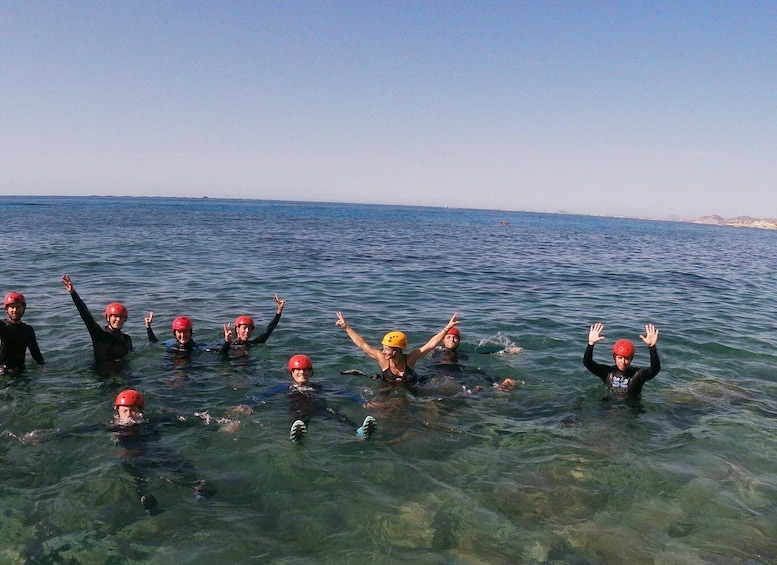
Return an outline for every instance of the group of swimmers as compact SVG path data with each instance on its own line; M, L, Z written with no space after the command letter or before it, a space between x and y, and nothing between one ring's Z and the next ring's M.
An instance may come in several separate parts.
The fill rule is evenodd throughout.
M354 344L366 355L377 363L380 371L375 377L390 386L401 386L413 389L425 380L415 370L417 361L430 353L444 365L456 366L467 357L458 352L461 338L457 313L421 347L408 351L408 338L402 331L390 331L384 335L379 349L371 345L346 321L341 311L337 312L335 325L343 329ZM311 382L313 363L308 355L296 354L288 360L287 369L291 382L250 397L242 410L251 410L250 406L279 393L285 393L289 401L290 439L297 443L306 436L309 421L314 414L322 414L349 426L359 438L368 439L376 433L377 421L368 414L360 426L341 413L329 407L321 395L322 385ZM598 322L589 327L588 343L583 359L584 367L603 381L612 396L635 399L639 397L644 384L660 372L660 363L656 347L659 333L653 324L645 325L645 334L638 337L649 347L650 363L648 369L632 366L635 350L634 342L623 339L616 341L612 349L613 365L593 361L594 346L603 340L604 325ZM232 325L224 324L224 342L216 348L198 344L193 338L193 323L186 315L175 318L171 326L173 338L165 342L168 351L179 357L187 357L197 351L214 351L225 356L231 353L243 354L253 345L264 343L279 323L286 301L275 295L276 313L263 332L253 339L254 321L248 316L240 315ZM105 306L105 326L96 321L77 292L69 275L64 274L62 280L90 334L96 363L123 359L133 348L132 340L122 329L128 317L127 307L115 301ZM0 375L24 371L26 350L40 366L45 363L32 327L21 321L27 306L25 296L18 292L10 292L3 297L7 320L0 320ZM145 403L144 394L134 389L124 389L113 401L114 415L111 428L124 443L138 441ZM145 491L146 473L135 457L135 463L126 462L125 466L135 479L137 492L144 507L150 514L157 510L156 498ZM188 471L187 480L198 498L208 492L203 483ZM153 343L159 342L152 328L154 313L144 317L148 340ZM509 378L491 384L503 391L513 389L515 382ZM463 387L466 392L476 392L484 388L479 385L471 388ZM365 374L358 371L344 371L348 373Z
M460 344L459 317L455 312L446 325L422 346L407 352L408 340L404 333L397 331L386 332L379 349L371 345L346 321L341 311L337 312L335 324L343 329L354 344L378 364L380 372L376 377L387 383L409 387L417 385L421 380L415 369L416 363L431 351L442 352L443 363L457 364L460 360L457 350ZM603 381L611 392L620 396L632 398L639 397L644 383L656 376L661 368L656 346L659 334L654 325L648 324L640 338L648 346L650 357L650 368L640 369L631 365L635 351L634 343L627 340L618 340L613 347L613 365L602 365L593 360L593 346L603 340L603 323L594 323L589 330L588 344L583 359L584 366ZM77 292L69 275L64 274L62 280L90 334L96 361L113 361L125 357L133 348L132 339L122 331L128 315L127 308L119 302L109 303L105 309L105 326L100 325L94 318ZM8 319L0 321L0 372L19 372L24 369L26 349L40 365L44 362L33 328L21 321L26 309L26 299L20 292L9 292L3 300ZM241 315L234 321L234 332L230 324L224 324L224 342L216 350L223 355L233 352L244 352L253 345L265 342L280 321L286 301L275 295L276 313L266 328L259 336L252 338L255 325L249 316ZM169 351L183 356L209 348L193 340L193 325L191 319L180 315L172 323L173 339L165 342ZM306 387L312 372L312 363L293 367L290 360L288 371L293 381ZM152 327L154 313L150 312L144 319L149 342L158 342ZM507 379L501 383L493 383L504 391L514 387L514 381ZM305 380L297 381L292 370L311 371Z
M369 344L346 320L341 311L337 312L335 324L343 329L354 344L378 364L380 371L378 377L384 382L412 387L422 381L415 369L416 363L430 352L442 353L443 362L455 364L462 359L457 352L460 342L458 313L454 313L446 325L422 346L406 353L408 338L402 331L387 332L382 340L380 349ZM593 359L594 346L604 339L604 325L597 322L591 326L583 362L588 370L602 379L610 391L625 397L635 398L640 395L644 383L656 376L660 370L660 363L656 347L659 333L653 324L648 324L640 338L649 348L650 367L643 370L630 365L635 353L634 344L628 340L618 340L613 347L613 365L598 364ZM40 366L45 363L33 327L21 321L27 306L25 296L18 292L9 292L3 299L8 319L0 321L0 374L24 371L26 350ZM124 357L133 349L132 338L122 331L128 316L127 308L119 302L109 303L105 309L106 326L101 326L94 318L77 292L69 275L64 274L62 280L90 334L96 361L114 361ZM255 327L252 317L241 315L234 321L234 330L230 324L224 324L224 342L217 350L223 356L232 351L244 352L251 346L265 342L279 323L286 301L275 295L276 314L259 337L251 338ZM171 325L174 338L164 342L170 352L187 355L195 351L213 349L196 342L193 337L193 323L187 316L178 316ZM150 312L144 319L149 341L153 343L158 341L152 327L154 313ZM509 379L497 385L505 390L515 383ZM293 378L291 364L288 373Z

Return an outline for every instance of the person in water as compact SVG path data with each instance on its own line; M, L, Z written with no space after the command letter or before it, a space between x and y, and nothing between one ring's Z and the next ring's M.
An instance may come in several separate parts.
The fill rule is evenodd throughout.
M431 354L430 358L438 363L449 364L456 364L470 360L468 354L460 350L461 340L461 335L459 327L453 327L446 333L441 344L436 347ZM494 353L511 354L517 354L522 352L523 348L515 346L506 347L500 344L490 344L476 345L474 349L470 347L469 352L477 354L490 354Z
M163 466L179 477L176 481L166 478L170 482L177 482L191 488L196 498L200 499L214 494L214 489L203 480L198 479L190 465L186 462L175 460L167 453L157 449L151 449L152 444L159 441L158 431L151 428L143 413L145 405L143 394L133 389L126 389L118 393L114 402L114 417L108 428L114 433L116 445L122 449L122 466L134 479L136 491L142 505L150 515L159 514L158 502L153 494L146 492L152 468ZM175 423L186 420L176 418Z
M295 442L302 440L305 436L311 419L315 415L320 415L326 418L333 419L353 429L358 437L367 439L373 436L377 427L375 418L367 415L361 427L343 414L329 407L322 396L323 386L319 383L310 382L313 374L313 365L311 360L307 355L297 354L290 358L287 365L289 375L293 382L288 385L280 385L261 394L247 397L252 406L261 403L266 399L279 393L285 392L289 403L289 414L291 423L290 434L290 439Z
M593 361L593 352L595 344L605 339L602 333L605 326L598 321L589 328L588 342L583 361L586 369L600 378L607 386L612 396L635 399L640 396L643 385L658 374L661 368L656 346L659 335L657 328L652 324L646 324L645 329L645 335L640 335L641 340L648 346L650 357L650 368L640 368L632 366L632 362L635 352L634 344L630 340L622 339L615 342L612 352L615 365L603 365Z
M207 347L199 344L193 339L193 324L190 318L185 316L178 316L173 320L171 328L174 337L165 341L164 343L169 353L174 353L183 357L189 356L193 352L203 350ZM152 310L144 319L147 332L148 339L150 343L156 343L159 341L152 328L154 314Z
M445 334L441 343L435 347L431 354L430 358L437 362L445 364L456 364L468 360L468 354L459 351L461 336L459 327L452 327Z
M133 479L136 493L141 504L148 514L156 515L161 512L157 499L149 491L150 480L155 476L166 482L180 484L190 488L198 500L215 494L215 487L198 477L190 462L175 455L162 444L160 430L162 425L200 425L200 419L165 414L146 417L144 395L136 389L129 388L119 391L113 403L114 416L108 423L90 424L67 430L58 430L51 434L42 436L37 430L17 438L24 443L37 444L41 441L82 436L86 434L110 432L114 444L119 450L121 466Z
M224 343L219 352L225 355L232 351L243 352L252 346L258 344L265 343L279 322L286 302L276 294L274 298L276 305L276 313L274 317L262 333L258 337L251 339L252 334L255 326L252 318L246 315L242 315L237 318L234 323L234 334L229 323L224 325Z
M461 333L459 327L451 327L443 338L442 343L435 347L430 356L430 361L437 365L437 369L455 370L456 375L447 375L458 380L464 392L469 393L480 392L484 390L483 384L477 383L460 382L464 376L461 363L469 359L467 354L459 351L461 339ZM474 375L482 382L483 378L488 381L489 385L504 391L512 390L515 386L515 381L509 377L500 382L495 381L478 368L473 371ZM490 353L505 349L500 348L486 351L474 351L478 353ZM510 350L523 350L520 348L510 348ZM467 380L472 381L471 375Z
M9 292L4 298L4 306L7 316L7 320L0 320L0 375L9 372L23 372L25 365L26 352L29 348L31 356L40 365L45 365L44 359L38 345L34 329L22 321L27 305L24 295L18 292Z
M414 370L417 361L440 344L449 330L458 324L458 313L454 313L449 322L424 345L405 354L404 351L408 346L407 336L401 331L391 331L383 336L381 349L374 348L348 324L341 312L336 312L337 319L336 325L343 328L351 340L369 357L376 361L380 367L380 379L384 382L411 386L419 383L420 379L416 374Z
M128 310L122 303L116 302L108 304L105 310L105 318L107 323L104 328L94 319L87 307L76 291L69 275L64 274L61 280L74 302L81 317L89 332L93 345L95 360L100 361L114 361L124 357L133 349L131 337L121 331L128 317Z

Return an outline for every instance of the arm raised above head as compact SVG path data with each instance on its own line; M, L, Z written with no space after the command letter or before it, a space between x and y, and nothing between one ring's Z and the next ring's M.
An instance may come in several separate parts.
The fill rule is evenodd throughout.
M337 319L335 325L343 328L348 336L356 346L360 348L366 355L379 362L380 356L380 352L376 349L366 342L366 340L351 327L346 321L342 313L338 311L336 313Z
M416 361L432 350L440 344L449 330L459 324L458 313L455 312L448 323L423 346L411 352L407 356L407 362L410 367L413 368Z

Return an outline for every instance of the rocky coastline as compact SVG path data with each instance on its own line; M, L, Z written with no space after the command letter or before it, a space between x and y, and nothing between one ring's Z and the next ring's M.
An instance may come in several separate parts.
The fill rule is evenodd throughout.
M743 216L744 217L725 218L715 215L710 216L704 216L691 221L695 223L713 225L721 225L737 227L745 227L763 229L777 229L777 219L767 218L763 219L759 219Z

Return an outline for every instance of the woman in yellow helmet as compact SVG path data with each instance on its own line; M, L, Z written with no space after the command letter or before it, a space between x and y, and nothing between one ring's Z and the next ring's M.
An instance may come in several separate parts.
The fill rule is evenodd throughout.
M380 377L384 381L396 384L414 384L419 381L414 371L415 364L420 358L440 344L447 332L458 324L458 314L454 313L448 324L437 333L424 345L405 354L403 350L407 349L407 337L402 331L392 331L386 334L382 340L382 348L378 349L372 346L347 323L341 312L336 312L337 318L336 325L343 328L351 340L368 356L379 363L381 371Z

